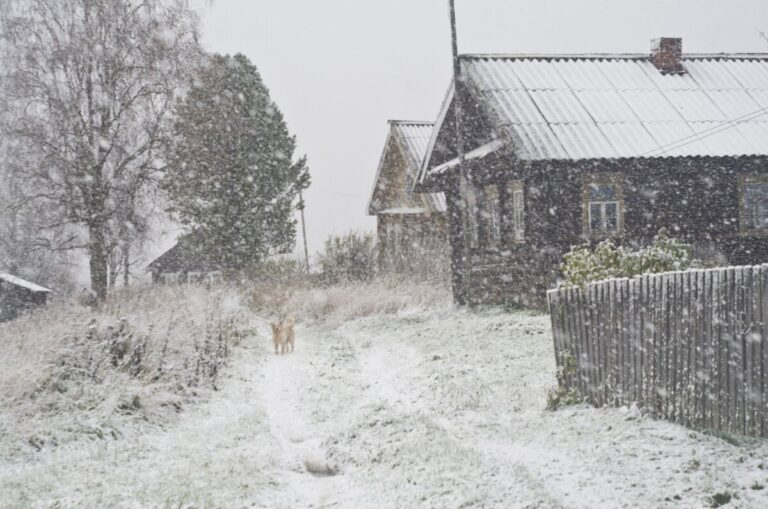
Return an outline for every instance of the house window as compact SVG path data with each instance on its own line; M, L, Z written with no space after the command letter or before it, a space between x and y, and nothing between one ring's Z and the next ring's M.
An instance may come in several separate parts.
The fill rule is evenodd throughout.
M591 181L586 187L585 192L587 204L586 215L588 233L594 235L614 235L620 233L622 228L621 206L622 198L622 192L621 185L615 181Z
M514 241L519 242L524 240L524 234L525 230L524 223L524 191L522 181L514 181L509 183L508 188L508 201L507 218L509 231Z
M751 231L759 230L764 231L768 231L768 180L746 179L742 183L742 230Z
M501 202L497 185L489 185L484 188L483 197L483 205L482 210L485 227L485 239L488 247L497 247L501 239Z

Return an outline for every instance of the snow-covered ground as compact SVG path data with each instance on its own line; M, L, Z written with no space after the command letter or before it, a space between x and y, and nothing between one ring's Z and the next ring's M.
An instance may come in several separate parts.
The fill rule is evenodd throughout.
M552 346L547 316L524 312L458 311L443 305L430 310L416 309L353 319L334 324L306 323L299 326L296 353L285 356L272 355L267 322L258 320L258 333L238 347L211 400L186 409L168 429L150 429L138 437L92 443L74 443L39 453L37 459L0 464L0 507L497 507L706 507L715 493L733 496L727 507L768 507L768 442L715 436L638 416L625 410L572 407L554 412L545 410L547 390L555 384Z

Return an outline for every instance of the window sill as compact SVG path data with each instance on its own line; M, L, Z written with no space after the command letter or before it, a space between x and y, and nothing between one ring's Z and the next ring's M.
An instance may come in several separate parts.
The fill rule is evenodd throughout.
M601 241L606 240L619 239L624 237L624 232L622 231L612 233L596 233L592 232L583 234L583 237L588 240L595 241Z

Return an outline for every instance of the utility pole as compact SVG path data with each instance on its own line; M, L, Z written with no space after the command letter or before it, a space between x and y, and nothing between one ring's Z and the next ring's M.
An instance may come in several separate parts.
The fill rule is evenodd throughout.
M460 245L455 247L452 255L454 267L454 296L457 302L462 305L467 303L470 270L471 242L467 240L474 233L467 231L472 222L468 220L468 213L475 213L468 208L468 197L469 187L465 170L465 156L463 134L462 75L461 65L458 50L458 42L455 4L455 0L449 0L453 64L453 78L456 139L456 146L458 154L459 190L460 195L458 201L461 227L457 228L461 234L459 235Z
M305 204L302 191L299 191L299 195L300 203L299 207L301 219L304 249L306 269L308 275L310 271L310 262L308 252L307 236L306 232L305 213Z

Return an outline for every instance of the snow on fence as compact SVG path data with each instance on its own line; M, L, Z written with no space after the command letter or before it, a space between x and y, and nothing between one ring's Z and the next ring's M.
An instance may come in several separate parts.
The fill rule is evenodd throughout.
M768 438L768 265L643 275L632 279L619 279L593 283L584 288L550 290L548 296L558 368L564 388L575 389L595 405L626 405L635 402L654 416L690 426Z

